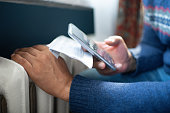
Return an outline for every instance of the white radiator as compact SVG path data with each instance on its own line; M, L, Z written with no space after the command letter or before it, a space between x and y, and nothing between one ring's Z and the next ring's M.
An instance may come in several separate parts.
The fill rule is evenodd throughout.
M0 57L0 106L0 113L4 113L8 112L9 113L69 113L69 104L66 102L62 100L55 98L52 96L48 94L35 85L29 78L26 72L22 66L18 64L11 60ZM76 61L67 57L67 56L62 55L63 59L64 58L71 73L74 75L85 69L87 68L79 62ZM79 70L78 70L75 66L79 66Z
M0 99L1 100L0 105L1 107L0 112L3 113L7 111L9 113L69 113L68 103L61 101L63 100L54 99L54 97L50 95L49 95L36 86L29 80L28 76L23 67L12 61L4 58L0 57L0 95L2 95L1 98L4 97L6 102L4 102L4 99ZM55 106L54 104L55 102Z

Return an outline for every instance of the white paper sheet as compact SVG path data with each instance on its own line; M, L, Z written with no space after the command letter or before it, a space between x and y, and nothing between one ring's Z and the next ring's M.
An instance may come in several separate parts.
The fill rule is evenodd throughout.
M56 56L57 59L60 53L62 53L72 58L80 61L84 64L89 68L92 68L93 64L93 58L91 54L87 52L84 52L81 47L81 45L77 42L67 37L63 36L60 36L58 37L52 41L49 45L47 45L52 53Z

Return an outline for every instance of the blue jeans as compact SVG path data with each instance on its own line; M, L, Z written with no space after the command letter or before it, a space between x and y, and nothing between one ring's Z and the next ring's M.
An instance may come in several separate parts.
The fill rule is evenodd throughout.
M116 82L127 83L134 82L149 81L166 81L170 80L170 75L165 72L163 68L164 67L160 67L160 68L147 72L139 74L140 75L133 76L123 75L119 74L113 75L108 76L99 74L95 69L90 69L80 73L80 75L81 75L87 78L91 79L100 80L107 81Z

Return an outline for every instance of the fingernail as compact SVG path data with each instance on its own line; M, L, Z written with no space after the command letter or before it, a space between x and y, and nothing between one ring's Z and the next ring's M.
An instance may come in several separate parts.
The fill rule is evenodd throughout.
M115 66L118 70L119 69L122 67L122 64L115 64Z
M104 69L105 64L103 63L99 63L98 66L100 69Z
M108 41L112 43L115 43L115 39L107 39L104 41Z

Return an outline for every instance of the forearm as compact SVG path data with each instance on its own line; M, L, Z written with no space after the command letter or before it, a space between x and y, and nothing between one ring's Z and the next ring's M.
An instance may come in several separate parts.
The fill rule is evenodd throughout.
M170 97L169 99L170 91L170 83L168 82L159 82L161 83L155 82L131 83L124 83L126 84L121 83L103 82L101 81L89 80L79 76L76 76L73 81L72 84L70 92L70 105L71 111L76 112L100 112L104 113L113 112L118 113L127 112L134 113L138 112L143 113L150 113L155 112L153 113L166 112L170 112L169 105L170 107Z

